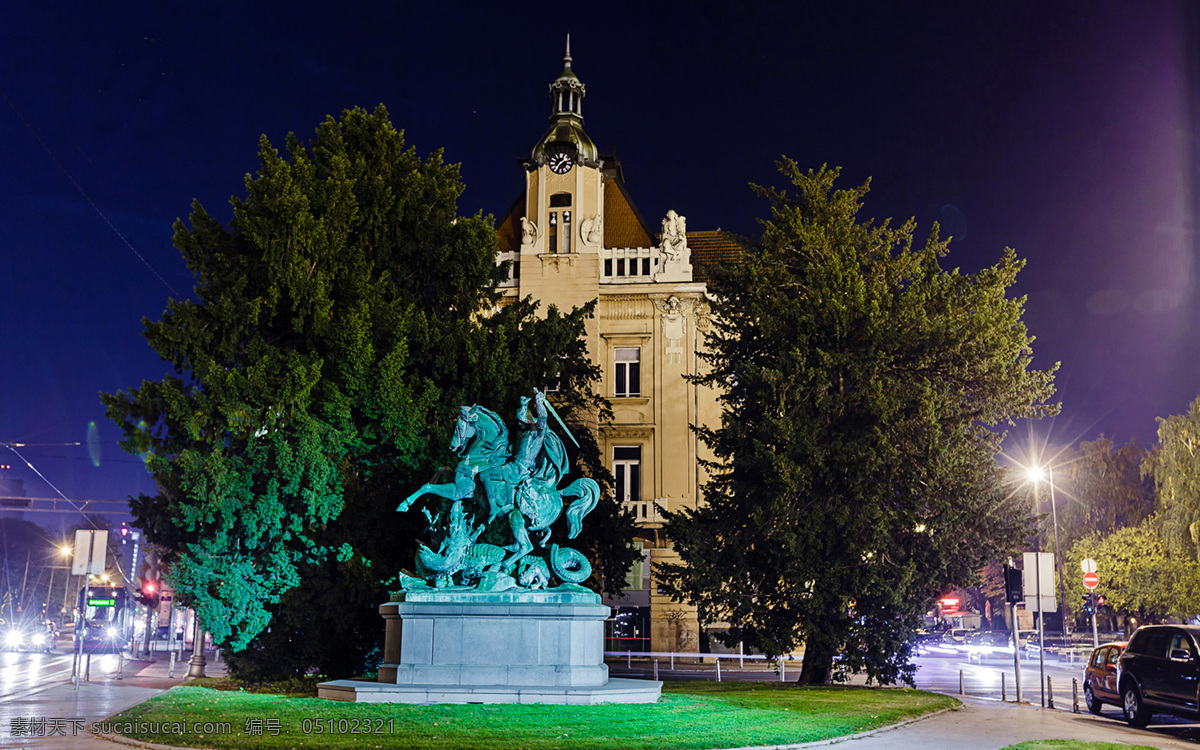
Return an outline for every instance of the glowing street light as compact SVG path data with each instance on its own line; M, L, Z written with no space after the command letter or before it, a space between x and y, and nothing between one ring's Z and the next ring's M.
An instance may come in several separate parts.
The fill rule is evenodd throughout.
M1033 483L1033 504L1038 505L1037 489L1044 479L1050 486L1050 515L1054 524L1054 555L1057 561L1058 569L1058 615L1061 619L1062 625L1062 639L1065 647L1067 642L1067 597L1063 590L1062 569L1062 553L1058 548L1058 510L1054 495L1054 464L1048 464L1045 470L1036 464L1025 468L1025 474Z

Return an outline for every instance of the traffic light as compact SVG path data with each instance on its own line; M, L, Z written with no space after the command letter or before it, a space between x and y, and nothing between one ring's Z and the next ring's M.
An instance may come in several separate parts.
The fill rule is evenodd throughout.
M1090 615L1094 611L1093 598L1093 594L1089 593L1083 595L1083 613Z
M1101 608L1106 606L1106 597L1103 595L1098 595L1096 599L1096 607Z
M1021 570L1005 564L1004 568L1005 588L1005 599L1007 603L1014 604L1022 603L1024 599L1022 572Z
M139 603L148 606L153 606L157 604L157 595L159 587L158 581L153 579L144 579L140 588L136 593L136 597Z

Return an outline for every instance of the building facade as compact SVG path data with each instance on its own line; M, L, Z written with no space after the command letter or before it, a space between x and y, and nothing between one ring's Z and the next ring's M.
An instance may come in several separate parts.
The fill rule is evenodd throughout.
M716 424L721 416L714 392L688 382L684 377L697 373L704 332L710 324L705 282L694 272L694 264L735 255L737 247L719 231L689 232L684 216L672 210L654 227L644 220L626 190L619 161L600 152L582 128L585 87L572 70L569 40L562 73L550 84L551 125L523 162L525 190L499 224L500 259L514 261L505 293L568 309L597 300L596 316L587 323L587 349L603 373L600 388L613 407L613 422L597 425L599 443L615 479L618 500L635 515L640 532L634 543L643 554L630 577L624 597L607 603L642 623L637 632L642 645L654 651L698 650L699 634L695 610L659 594L651 571L654 564L679 560L662 533L661 510L695 509L706 477L700 461L707 453L691 429L692 424Z

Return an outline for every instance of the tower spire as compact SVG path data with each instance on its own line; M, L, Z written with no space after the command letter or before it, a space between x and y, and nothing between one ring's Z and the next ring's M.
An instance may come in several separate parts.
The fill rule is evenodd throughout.
M532 163L539 164L544 161L546 147L552 143L559 144L554 147L560 150L564 147L573 152L580 163L594 164L598 162L598 153L593 143L583 131L582 101L586 94L586 88L573 71L570 47L570 33L566 37L563 72L548 86L551 104L550 128L534 149Z

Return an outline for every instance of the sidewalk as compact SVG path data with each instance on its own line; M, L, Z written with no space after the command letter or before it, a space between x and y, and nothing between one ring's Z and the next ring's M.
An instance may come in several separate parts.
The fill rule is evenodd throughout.
M156 660L125 659L119 679L115 670L98 670L94 660L90 679L77 687L69 682L59 682L21 694L0 704L0 746L7 748L45 748L49 750L118 750L121 746L88 734L88 729L92 724L155 696L176 685L183 684L189 666L186 660L175 663L175 676L171 678L169 657ZM226 676L226 663L214 659L214 651L207 652L206 677Z
M153 660L145 657L124 658L120 680L112 669L101 673L93 666L90 683L99 685L132 686L164 690L184 682L188 671L190 654L184 652L182 660L176 660L174 666L174 677L170 676L170 659L168 653L156 653ZM216 660L216 651L208 650L206 654L205 676L210 677L223 677L227 675L226 663L222 660Z
M813 748L832 745L849 750L926 750L951 746L958 750L993 750L1028 740L1043 739L1063 739L1143 745L1170 750L1195 749L1197 744L1168 734L1174 728L1151 726L1150 730L1135 730L1116 718L1115 712L1107 718L977 698L953 696L963 701L963 707L891 728L848 739L844 738L793 746L797 748Z

